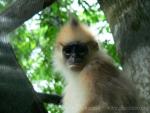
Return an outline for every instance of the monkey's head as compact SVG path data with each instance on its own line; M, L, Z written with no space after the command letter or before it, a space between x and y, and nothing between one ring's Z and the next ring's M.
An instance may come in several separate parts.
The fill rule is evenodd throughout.
M62 27L58 35L56 42L54 56L54 61L56 64L55 68L58 68L59 71L59 67L62 69L68 69L72 71L79 72L84 68L89 61L89 60L98 50L98 45L96 41L95 41L93 36L87 29L84 25L80 24L77 20L73 19L63 27Z

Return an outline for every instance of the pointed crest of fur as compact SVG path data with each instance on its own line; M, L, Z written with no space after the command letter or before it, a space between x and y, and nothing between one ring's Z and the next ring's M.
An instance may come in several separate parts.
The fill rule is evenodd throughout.
M76 27L80 25L79 24L78 20L74 17L72 17L70 23L70 24L72 27Z
M71 42L74 41L87 42L91 41L95 41L94 37L90 31L88 30L87 26L84 25L79 22L76 18L72 18L68 23L63 26L57 36L56 43L60 45L66 45L66 44Z

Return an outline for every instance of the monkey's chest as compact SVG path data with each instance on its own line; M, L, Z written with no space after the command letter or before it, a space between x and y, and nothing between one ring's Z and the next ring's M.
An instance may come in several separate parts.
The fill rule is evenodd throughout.
M87 93L82 87L78 86L79 84L76 86L67 86L65 90L65 94L63 100L64 109L64 113L80 113L86 106L86 104L88 99L87 98Z

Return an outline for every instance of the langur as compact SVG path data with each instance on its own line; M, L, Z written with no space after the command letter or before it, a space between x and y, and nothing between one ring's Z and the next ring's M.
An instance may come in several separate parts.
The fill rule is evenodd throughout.
M88 30L86 26L80 23L76 19L72 19L72 20L63 26L58 34L56 41L53 58L55 70L63 74L66 81L66 86L64 92L63 104L64 108L64 113L141 113L138 105L137 93L136 93L135 89L132 84L128 81L113 63L112 59L99 47L94 37Z

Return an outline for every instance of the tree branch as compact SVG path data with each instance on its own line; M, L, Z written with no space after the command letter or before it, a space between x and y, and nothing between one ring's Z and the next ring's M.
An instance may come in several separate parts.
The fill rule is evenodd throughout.
M57 0L18 0L15 2L3 12L0 15L0 34L7 33L11 32L12 31L18 27L22 24L27 20L40 11L50 5Z
M57 105L62 104L61 99L62 101L62 97L58 95L54 94L50 94L38 93L37 91L37 95L41 101L42 102L56 104Z

